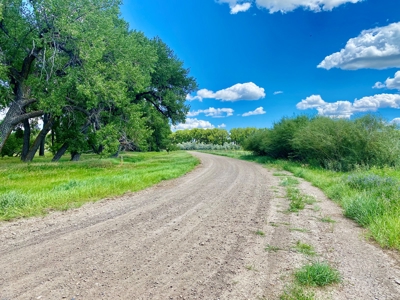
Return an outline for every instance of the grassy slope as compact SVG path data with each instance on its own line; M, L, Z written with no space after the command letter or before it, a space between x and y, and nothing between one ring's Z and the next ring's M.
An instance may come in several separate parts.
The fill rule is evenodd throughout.
M72 207L77 207L89 201L95 201L107 197L121 195L127 192L132 192L144 189L161 181L178 177L190 171L198 164L198 160L185 152L178 152L164 153L126 153L122 155L124 159L103 159L90 155L84 155L81 161L77 162L62 161L58 163L51 163L49 158L36 158L32 164L21 163L18 158L0 158L0 220L8 220L19 217L25 217L42 214L50 210L63 210Z
M301 177L305 179L321 189L327 196L341 205L346 216L354 220L368 229L370 237L376 240L383 248L387 248L400 250L400 171L395 169L386 167L380 168L373 168L369 170L359 170L351 172L336 172L327 170L320 168L314 168L289 161L277 160L272 160L265 157L252 156L250 152L240 151L208 151L208 153L227 156L266 164L271 167L282 169L292 172L296 176Z

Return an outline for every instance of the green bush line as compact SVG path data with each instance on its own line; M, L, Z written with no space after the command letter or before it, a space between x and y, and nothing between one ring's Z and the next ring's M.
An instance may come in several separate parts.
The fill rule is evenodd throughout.
M243 151L241 155L235 152L224 151L223 155L260 163L265 164L270 167L288 171L299 177L303 178L322 190L326 196L336 202L343 208L343 212L345 216L355 221L362 226L368 229L367 236L378 242L380 246L384 248L400 250L400 171L394 167L384 167L360 168L353 171L346 172L342 172L323 169L322 167L315 167L287 160L278 160L262 156L252 155ZM213 151L208 153L218 154L218 151Z
M99 200L107 197L118 196L128 192L134 192L144 189L161 181L179 177L190 171L199 163L198 159L185 152L157 153L124 153L121 158L99 159L93 155L83 155L82 161L76 162L61 161L60 163L51 163L49 158L37 158L36 162L28 164L21 163L18 158L6 158L0 159L0 179L2 183L0 187L0 220L9 220L21 217L26 217L44 214L51 210L63 210L74 207L78 207L87 202Z

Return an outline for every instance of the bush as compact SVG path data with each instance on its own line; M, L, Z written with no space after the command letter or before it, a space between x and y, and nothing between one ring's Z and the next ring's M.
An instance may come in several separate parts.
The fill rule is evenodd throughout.
M244 149L253 152L257 155L265 155L274 158L290 158L297 157L292 144L292 140L296 132L308 124L311 120L306 116L299 116L295 118L284 118L277 123L275 123L272 129L260 129L244 141Z
M368 115L354 121L341 119L333 119L325 117L317 117L300 130L296 132L292 140L292 145L296 153L298 159L314 165L319 165L331 170L347 171L355 169L361 166L365 167L378 166L394 166L399 163L400 151L400 133L395 127L386 125L381 119Z

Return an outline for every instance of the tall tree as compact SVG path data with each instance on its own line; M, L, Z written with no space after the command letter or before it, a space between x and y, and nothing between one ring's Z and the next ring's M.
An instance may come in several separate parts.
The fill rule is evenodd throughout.
M118 18L120 1L104 0L78 0L74 1L58 0L3 0L3 8L0 26L1 63L7 68L0 79L6 87L1 99L2 106L10 108L0 126L0 150L15 126L26 119L43 115L44 112L60 113L65 103L68 83L77 79L75 69L81 69L83 65L92 63L106 46L104 37L108 35L115 24L114 20Z

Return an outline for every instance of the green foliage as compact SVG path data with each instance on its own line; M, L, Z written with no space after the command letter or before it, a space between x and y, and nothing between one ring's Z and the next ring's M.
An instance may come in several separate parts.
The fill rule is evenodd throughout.
M280 296L279 300L314 300L315 298L315 294L311 291L306 291L303 287L296 285L292 285L290 286L285 288L284 293Z
M163 153L156 153L122 153L123 160L117 158L99 159L94 155L82 155L81 162L69 162L65 159L58 163L51 163L49 158L39 158L34 163L24 164L17 158L4 158L0 160L0 182L0 220L8 220L19 217L24 217L43 214L51 210L62 210L72 207L77 207L89 201L95 201L107 197L115 196L144 189L161 181L178 177L190 171L198 164L198 160L185 152Z
M299 284L309 286L318 286L320 287L332 284L341 282L341 277L338 271L334 269L326 263L322 262L314 262L311 264L307 265L296 271L295 276L296 279Z
M0 78L5 84L0 85L0 108L10 107L14 103L29 112L34 112L40 115L43 111L55 120L52 130L54 139L51 146L52 152L67 144L71 153L80 153L92 150L96 152L104 151L103 155L109 154L118 148L117 142L122 148L145 151L149 149L158 150L169 148L170 123L183 122L189 109L185 102L186 95L197 88L195 80L170 48L158 38L148 39L141 32L130 31L127 23L120 18L119 6L121 2L105 0L91 1L41 0L35 1L3 0L0 10L3 16L0 34ZM1 126L0 139L6 138L11 126ZM18 117L16 110L9 109L8 119L14 119ZM15 72L2 72L3 68L12 68ZM24 99L37 99L26 105Z
M219 145L223 145L229 141L229 133L224 129L212 128L214 129L200 129L197 128L193 129L178 130L171 135L171 139L174 143L178 144L189 143L206 144Z
M334 119L319 116L312 119L305 116L290 118L284 118L279 122L274 124L273 129L259 129L244 141L243 146L245 150L251 151L257 155L263 155L275 158L292 159L316 166L321 166L334 170L352 170L360 167L383 166L396 166L400 161L400 131L394 126L390 126L380 119L371 115L368 115L354 120Z
M245 128L234 128L230 130L229 134L230 140L231 142L239 145L243 145L244 141L250 136L254 134L257 130L257 129L252 127L249 127Z
M23 132L19 127L15 132L11 133L10 137L9 137L4 146L1 150L0 153L1 157L7 156L11 157L20 153L22 148L23 142Z
M314 119L293 137L293 146L297 153L297 158L308 163L335 170L351 170L361 166L382 166L386 165L391 166L397 165L400 153L400 133L395 127L389 126L379 119L372 116L368 115L353 121L341 119L332 119L324 117L318 117Z
M213 144L207 144L191 142L186 142L188 143L183 143L177 144L177 147L181 150L198 150L202 151L213 150L223 150L227 151L234 150L241 150L241 146L231 143L224 143L223 145Z
M316 254L313 246L305 243L300 242L302 241L297 241L295 246L295 250L306 255L310 256L314 256Z

